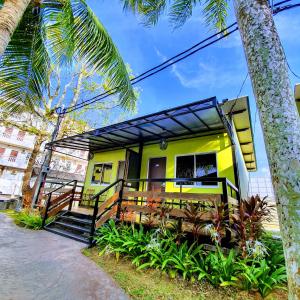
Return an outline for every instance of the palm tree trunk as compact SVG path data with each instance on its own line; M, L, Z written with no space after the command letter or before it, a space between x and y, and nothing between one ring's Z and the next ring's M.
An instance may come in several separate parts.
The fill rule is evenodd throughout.
M18 25L25 11L31 0L5 0L3 6L0 10L0 57L1 57L10 41L11 37Z
M37 136L36 139L33 150L30 157L28 164L23 177L22 189L23 201L23 206L27 208L31 207L33 192L33 188L30 187L30 182L33 170L34 165L41 148L41 146L43 142L43 136Z
M289 292L289 299L300 299L300 121L292 91L285 55L273 20L272 13L266 0L234 0L235 11L243 44L256 101L263 130L269 164L275 192L281 232L284 248L287 269Z

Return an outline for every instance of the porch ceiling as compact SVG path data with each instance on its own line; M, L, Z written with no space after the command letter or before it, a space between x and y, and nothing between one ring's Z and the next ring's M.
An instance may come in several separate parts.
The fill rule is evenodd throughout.
M47 147L58 147L76 149L90 151L103 151L122 148L137 145L141 143L148 144L152 142L156 142L164 138L170 140L182 138L190 136L211 134L226 130L224 124L224 118L222 118L222 112L215 97L203 100L151 114L105 127L97 129L81 134L58 140L48 144Z

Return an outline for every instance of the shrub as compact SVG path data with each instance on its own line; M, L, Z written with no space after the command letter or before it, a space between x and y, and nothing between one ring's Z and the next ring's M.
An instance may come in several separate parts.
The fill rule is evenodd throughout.
M14 219L17 224L30 229L37 230L42 229L42 223L43 219L39 212L34 210L23 210L15 215ZM48 219L46 222L46 224L50 222L51 222L52 219Z
M216 251L208 251L196 242L191 244L187 241L178 244L176 235L174 235L168 230L155 229L145 230L142 224L138 227L122 225L117 226L112 219L108 224L98 229L96 239L97 245L101 247L100 255L107 253L114 253L118 261L120 255L130 258L132 262L138 269L153 268L158 269L165 273L169 274L170 278L174 278L179 275L184 279L192 281L199 280L205 280L214 286L235 286L241 289L259 291L262 296L266 296L272 289L283 287L286 282L286 274L282 246L279 241L275 241L270 237L264 235L261 245L264 245L268 252L263 251L259 254L253 255L254 258L242 258L236 250L231 249L228 254L225 254L216 242Z

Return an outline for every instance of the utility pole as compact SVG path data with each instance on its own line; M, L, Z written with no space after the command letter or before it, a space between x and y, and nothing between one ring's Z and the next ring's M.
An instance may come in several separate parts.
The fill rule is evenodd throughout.
M51 145L50 149L47 149L47 153L46 153L44 161L42 165L41 170L37 179L37 186L34 192L33 198L32 201L32 207L34 207L38 202L40 192L43 187L44 187L48 173L50 169L50 165L53 151ZM61 123L64 115L64 111L63 109L63 113L59 112L58 111L58 115L57 122L51 137L51 143L56 140L57 137L59 132L60 126Z

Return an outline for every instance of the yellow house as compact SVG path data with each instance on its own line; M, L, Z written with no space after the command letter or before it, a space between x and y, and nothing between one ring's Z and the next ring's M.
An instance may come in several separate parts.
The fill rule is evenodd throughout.
M201 200L220 195L224 203L228 203L228 199L238 199L247 197L248 187L248 172L257 170L248 96L220 103L213 97L151 114L77 135L65 138L48 145L58 147L89 151L89 160L82 195L81 204L94 206L92 232L103 215L100 211L108 205L110 209L118 199L132 201L142 204L157 197L176 198L181 204L182 199L190 199ZM112 199L102 207L98 204L108 199ZM144 195L148 200L142 202Z

